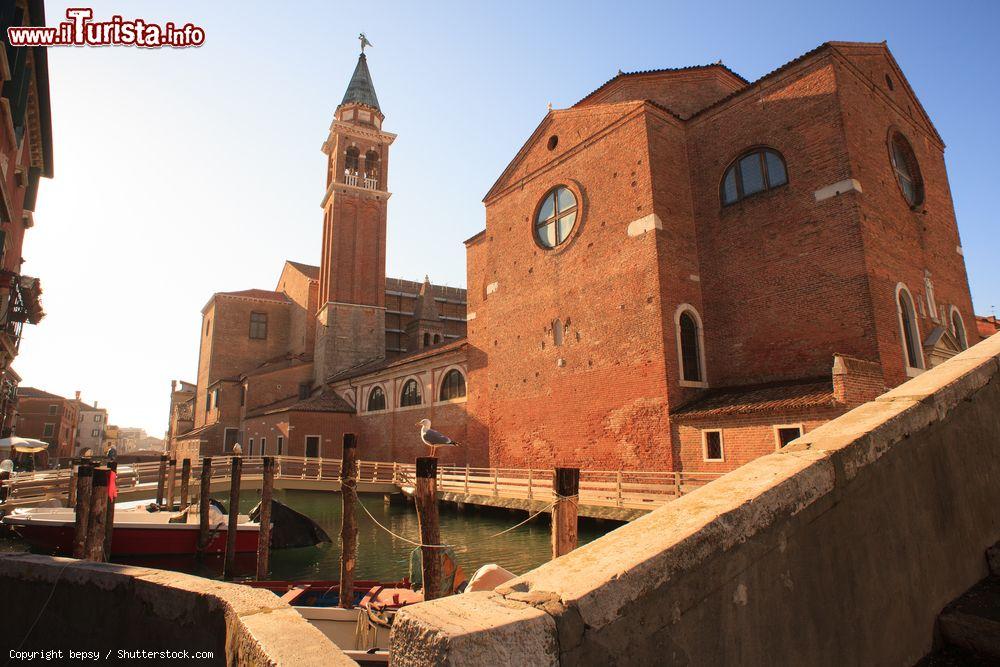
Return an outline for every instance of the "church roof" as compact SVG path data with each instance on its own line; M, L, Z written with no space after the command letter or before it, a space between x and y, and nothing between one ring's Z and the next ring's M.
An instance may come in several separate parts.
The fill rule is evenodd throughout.
M355 103L365 105L380 110L378 101L366 60L366 55L362 52L341 104Z
M281 302L290 302L290 299L283 293L270 290L256 289L247 289L238 291L220 292L216 294L220 296L229 296Z
M286 263L296 269L308 278L314 280L318 279L319 275L320 267L314 265L310 265L290 260L286 260Z
M710 390L701 397L673 411L672 415L684 417L711 417L762 412L779 412L810 408L836 406L831 378L805 378L805 379L777 382L747 386L718 388Z

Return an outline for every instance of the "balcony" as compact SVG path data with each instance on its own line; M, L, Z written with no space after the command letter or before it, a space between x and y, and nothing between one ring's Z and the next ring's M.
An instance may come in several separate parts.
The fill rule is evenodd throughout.
M379 190L378 177L371 177L367 174L345 169L344 176L344 183L349 186L360 187L370 190Z
M0 271L0 345L9 361L17 354L23 329L25 323L37 324L45 315L40 301L41 288L39 279L20 275L7 271Z

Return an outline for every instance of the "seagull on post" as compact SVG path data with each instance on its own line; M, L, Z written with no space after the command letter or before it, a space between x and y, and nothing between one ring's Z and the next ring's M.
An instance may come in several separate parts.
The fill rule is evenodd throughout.
M455 442L448 436L430 428L432 422L428 419L422 419L416 425L421 427L420 433L422 442L430 447L432 456L437 456L437 448L442 447L455 447L460 446L460 443Z

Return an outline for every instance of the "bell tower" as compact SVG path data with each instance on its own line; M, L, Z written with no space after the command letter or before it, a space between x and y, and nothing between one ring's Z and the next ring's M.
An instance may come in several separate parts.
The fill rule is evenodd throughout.
M363 48L371 44L362 35L362 51L342 102L338 107L322 150L327 156L327 188L321 204L324 215L316 343L314 358L314 381L319 385L332 374L385 356L385 267L387 202L390 196L387 187L388 150L397 135L382 131L383 118Z

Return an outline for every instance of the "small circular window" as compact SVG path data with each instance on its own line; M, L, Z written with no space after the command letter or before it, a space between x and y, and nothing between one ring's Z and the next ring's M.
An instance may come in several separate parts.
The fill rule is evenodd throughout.
M900 188L907 202L914 208L923 202L924 195L923 184L918 164L914 153L910 144L900 132L893 132L890 138L890 158Z
M570 189L564 186L558 186L547 193L541 204L536 220L535 227L536 238L543 247L553 248L565 242L574 228L578 215L578 207L576 198Z

